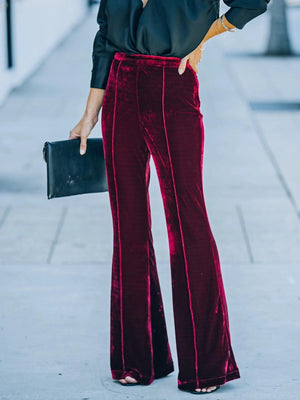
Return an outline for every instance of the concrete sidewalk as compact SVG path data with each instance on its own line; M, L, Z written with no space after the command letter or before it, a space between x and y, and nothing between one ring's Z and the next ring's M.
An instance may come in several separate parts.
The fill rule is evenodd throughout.
M92 42L97 28L95 10L48 58L27 83L13 92L0 110L0 195L0 305L0 400L78 400L147 399L162 400L191 398L192 394L177 390L177 365L167 232L155 166L151 158L150 192L154 243L175 369L168 377L154 381L152 385L126 388L111 380L109 365L109 299L112 247L112 228L108 192L48 200L46 196L46 165L42 158L43 141L67 139L70 131L82 116L89 90ZM236 34L226 33L208 43L199 67L200 98L205 128L204 180L205 198L213 232L219 249L230 320L232 345L242 378L228 382L215 394L211 394L215 399L264 400L296 400L300 399L299 376L300 295L298 290L300 275L300 182L299 133L300 111L268 109L268 102L300 102L299 58L267 58L259 56L266 44L268 15L262 15ZM294 8L289 11L294 49L300 51L299 26L300 9ZM90 137L102 136L99 122ZM69 74L70 64L74 73Z

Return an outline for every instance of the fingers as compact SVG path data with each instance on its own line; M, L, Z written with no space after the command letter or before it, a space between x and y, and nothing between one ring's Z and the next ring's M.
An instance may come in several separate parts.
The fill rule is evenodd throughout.
M198 63L200 60L198 62L194 61L192 62L189 60L188 62L189 64L196 74L198 74Z
M73 128L69 133L69 138L67 139L75 139L77 136L78 138L78 136Z
M85 136L81 136L80 149L80 154L82 155L86 153L87 143L87 137Z
M178 69L178 73L181 75L183 74L186 68L186 64L188 59L188 56L185 56L185 57L181 59Z
M85 154L87 149L87 139L89 135L91 130L91 126L90 125L86 126L82 126L84 125L80 122L80 123L76 125L76 127L72 129L69 133L69 139L75 139L80 138L80 147L79 151L81 155Z
M201 53L199 57L199 51L196 59L194 55L188 55L181 59L178 70L178 71L181 76L184 72L185 71L187 62L189 63L189 64L196 73L198 73L198 68L197 66L200 60L201 56Z
M198 65L202 56L202 54L207 44L204 40L200 43L200 45L196 47L194 51L190 53L181 59L178 69L178 74L182 75L186 68L187 61L197 75L198 73Z
M80 154L82 155L86 153L87 145L87 136L83 136L79 134L79 135L73 132L75 131L70 131L69 139L75 139L80 137Z

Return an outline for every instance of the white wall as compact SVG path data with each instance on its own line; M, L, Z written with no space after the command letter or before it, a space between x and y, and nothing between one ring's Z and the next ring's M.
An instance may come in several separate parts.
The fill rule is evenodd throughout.
M0 0L0 105L11 89L21 84L43 59L86 13L87 7L87 0L16 0L12 1L13 48L13 57L14 67L8 71L6 64L6 31L5 8L1 4Z

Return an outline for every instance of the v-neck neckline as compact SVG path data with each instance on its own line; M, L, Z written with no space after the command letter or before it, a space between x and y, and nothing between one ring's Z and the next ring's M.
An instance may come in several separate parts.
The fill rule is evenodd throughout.
M150 1L152 0L148 0L146 4L144 6L144 4L143 0L140 0L142 4L142 10L144 10L147 6L149 2Z

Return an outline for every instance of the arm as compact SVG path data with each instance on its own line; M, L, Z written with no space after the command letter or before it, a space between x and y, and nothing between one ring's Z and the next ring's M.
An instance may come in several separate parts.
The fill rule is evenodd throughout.
M87 146L87 139L91 131L98 121L98 117L103 101L111 64L115 53L106 50L107 34L107 20L105 10L106 0L101 0L101 1L97 17L97 21L99 25L99 29L94 39L92 56L93 66L91 74L90 89L85 110L83 116L76 126L70 131L69 139L81 138L80 147L80 153L81 155L85 154Z
M272 0L223 0L226 5L230 6L229 10L224 13L223 20L224 24L230 29L236 28L241 29L251 20L265 12L268 4ZM201 44L202 44L206 41L212 37L221 33L226 32L226 30L221 23L220 18L219 18L214 21L206 35L203 40Z
M267 5L272 0L223 0L225 4L232 7L223 14L223 23L230 29L236 28L241 30L245 25L246 23L263 13L267 10ZM187 60L196 73L198 73L198 64L202 56L203 47L204 43L212 37L227 31L221 22L221 18L219 16L211 25L205 36L199 45L189 54L183 58L182 57L177 73L182 74L185 69Z
M105 92L105 89L90 88L90 90L84 115L74 128L70 131L69 135L69 139L81 138L80 147L80 153L81 155L85 154L87 146L87 139L90 133L98 121L98 115L100 111L102 105Z
M93 88L105 89L107 82L111 64L114 57L114 51L107 50L107 25L106 4L106 0L101 0L101 1L97 17L97 22L99 26L99 29L94 39L93 46L92 56L93 66L91 76L90 87Z

